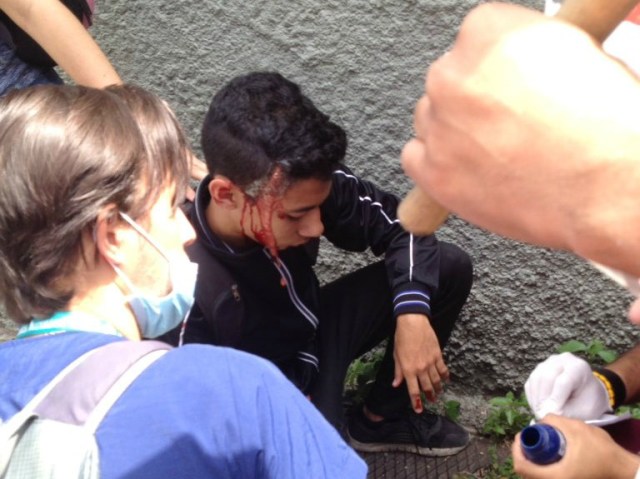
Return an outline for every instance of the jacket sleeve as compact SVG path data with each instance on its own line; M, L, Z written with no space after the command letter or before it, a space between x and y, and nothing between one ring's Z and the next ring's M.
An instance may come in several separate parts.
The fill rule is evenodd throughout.
M325 229L324 236L337 247L351 251L364 251L369 248L377 257L385 253L385 262L394 300L394 314L417 313L430 315L430 299L432 293L438 286L440 256L437 238L433 235L419 237L406 232L399 223L396 214L399 198L382 190L370 182L363 180L356 176L347 168L343 166L333 173L331 193L321 207L322 217Z

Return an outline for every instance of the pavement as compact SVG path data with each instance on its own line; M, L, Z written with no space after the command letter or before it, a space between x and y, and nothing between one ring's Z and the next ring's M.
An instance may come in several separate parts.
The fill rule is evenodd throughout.
M361 457L366 461L369 467L368 479L463 479L481 477L478 473L492 464L494 460L493 442L488 439L480 437L472 437L471 443L462 451L456 455L445 457L426 457L407 452L381 453L360 453ZM501 450L497 452L502 458L506 454L506 450Z

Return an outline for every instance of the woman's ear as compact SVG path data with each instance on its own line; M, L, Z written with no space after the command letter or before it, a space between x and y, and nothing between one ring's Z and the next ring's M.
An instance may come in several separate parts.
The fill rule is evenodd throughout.
M217 175L208 183L208 188L212 201L218 206L229 209L234 209L243 204L240 200L244 197L242 192L232 181L225 177Z
M131 235L131 230L126 223L121 220L115 206L108 206L99 213L94 230L94 239L98 252L107 260L113 264L120 265L124 262L125 256L125 252L123 248L127 240Z

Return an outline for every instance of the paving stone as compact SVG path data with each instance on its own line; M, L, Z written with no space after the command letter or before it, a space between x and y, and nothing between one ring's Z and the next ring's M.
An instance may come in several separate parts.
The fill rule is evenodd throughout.
M465 478L465 474L473 475L478 471L489 466L494 459L489 452L492 442L486 438L473 437L469 446L456 455L445 457L426 457L407 452L387 453L360 453L361 457L366 461L369 467L368 479L453 479L458 475ZM504 449L499 455L504 456Z

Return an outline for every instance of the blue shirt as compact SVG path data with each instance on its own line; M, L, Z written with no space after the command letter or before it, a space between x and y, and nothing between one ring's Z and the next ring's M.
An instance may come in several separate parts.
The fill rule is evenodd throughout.
M304 396L270 363L254 356L231 349L202 345L189 345L168 352L143 372L114 405L97 430L97 441L100 448L101 474L105 479L119 478L366 478L366 465ZM88 350L121 338L103 333L69 332L10 341L0 345L0 418L6 420L20 409L65 366Z
M10 44L7 39L3 36L4 32L0 31L0 96L4 95L13 89L19 89L42 84L62 84L62 81L56 72L53 68L40 68L30 65L19 58ZM4 28L0 23L0 30Z

